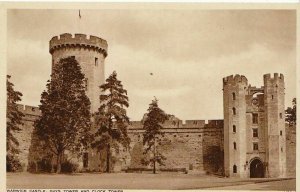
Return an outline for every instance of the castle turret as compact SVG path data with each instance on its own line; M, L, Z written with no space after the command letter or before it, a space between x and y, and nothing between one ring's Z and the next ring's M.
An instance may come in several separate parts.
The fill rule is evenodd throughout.
M86 91L91 103L91 112L96 112L100 104L99 98L100 92L99 86L104 83L105 79L104 74L104 61L107 55L107 50L108 46L106 40L100 38L95 36L90 36L89 38L83 34L75 34L75 37L71 34L66 33L59 36L55 36L50 40L49 51L52 56L52 67L62 58L71 56L75 58L79 63L85 76Z
M234 76L229 76L223 79L224 118L224 166L225 176L236 177L247 177L247 171L243 168L246 161L246 146L245 142L246 136L246 98L247 88L248 82L245 76L236 75Z
M267 136L265 143L267 147L266 154L266 160L267 164L266 177L285 177L286 173L286 149L285 142L286 144L285 125L285 120L284 91L284 75L275 73L273 77L269 74L264 75L264 89L265 97L264 95L265 109L265 132Z

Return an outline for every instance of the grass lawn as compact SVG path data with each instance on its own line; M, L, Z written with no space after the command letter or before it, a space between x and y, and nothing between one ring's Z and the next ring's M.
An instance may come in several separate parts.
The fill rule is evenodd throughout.
M270 183L270 190L276 190L271 183L276 183L278 187L286 186L281 183L288 183L285 190L295 190L296 183L295 179L270 179L268 178L254 179L222 178L211 176L192 174L187 174L161 173L157 174L145 173L109 173L111 174L103 173L82 173L66 175L67 174L41 174L19 173L7 173L7 189L14 188L31 188L62 189L67 188L72 189L76 188L81 189L145 189L212 189L218 187L229 189L235 189L239 186L243 186L252 185L257 186L255 185Z

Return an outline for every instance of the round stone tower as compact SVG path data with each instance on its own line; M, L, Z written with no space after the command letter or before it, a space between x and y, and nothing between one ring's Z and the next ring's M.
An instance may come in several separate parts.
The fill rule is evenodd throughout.
M223 94L224 116L224 166L225 176L232 177L240 177L242 178L247 177L247 171L243 168L246 161L246 153L247 147L245 142L246 136L246 98L248 82L246 76L236 75L231 75L223 79Z
M91 113L97 111L100 104L99 96L101 92L99 86L103 84L105 80L104 73L104 61L107 55L107 50L108 46L107 41L98 37L94 36L87 37L87 35L83 34L75 34L75 37L70 34L66 33L59 36L54 36L50 41L49 51L52 56L52 68L61 58L70 57L74 57L79 63L85 76L86 91L91 103Z

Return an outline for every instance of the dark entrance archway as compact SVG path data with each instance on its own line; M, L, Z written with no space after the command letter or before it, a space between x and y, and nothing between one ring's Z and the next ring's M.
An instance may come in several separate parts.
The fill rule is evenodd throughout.
M264 168L263 164L261 160L257 158L255 158L255 159L251 161L250 166L250 178L263 178L264 176Z

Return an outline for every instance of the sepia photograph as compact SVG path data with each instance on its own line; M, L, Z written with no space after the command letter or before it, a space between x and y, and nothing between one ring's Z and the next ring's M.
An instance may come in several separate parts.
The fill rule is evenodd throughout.
M197 3L113 4L92 4L88 7L70 3L60 8L48 6L20 8L7 8L6 16L6 154L6 191L23 192L42 192L43 188L55 192L89 192L135 190L231 190L296 191L296 120L297 8L276 8L226 7L206 8Z

